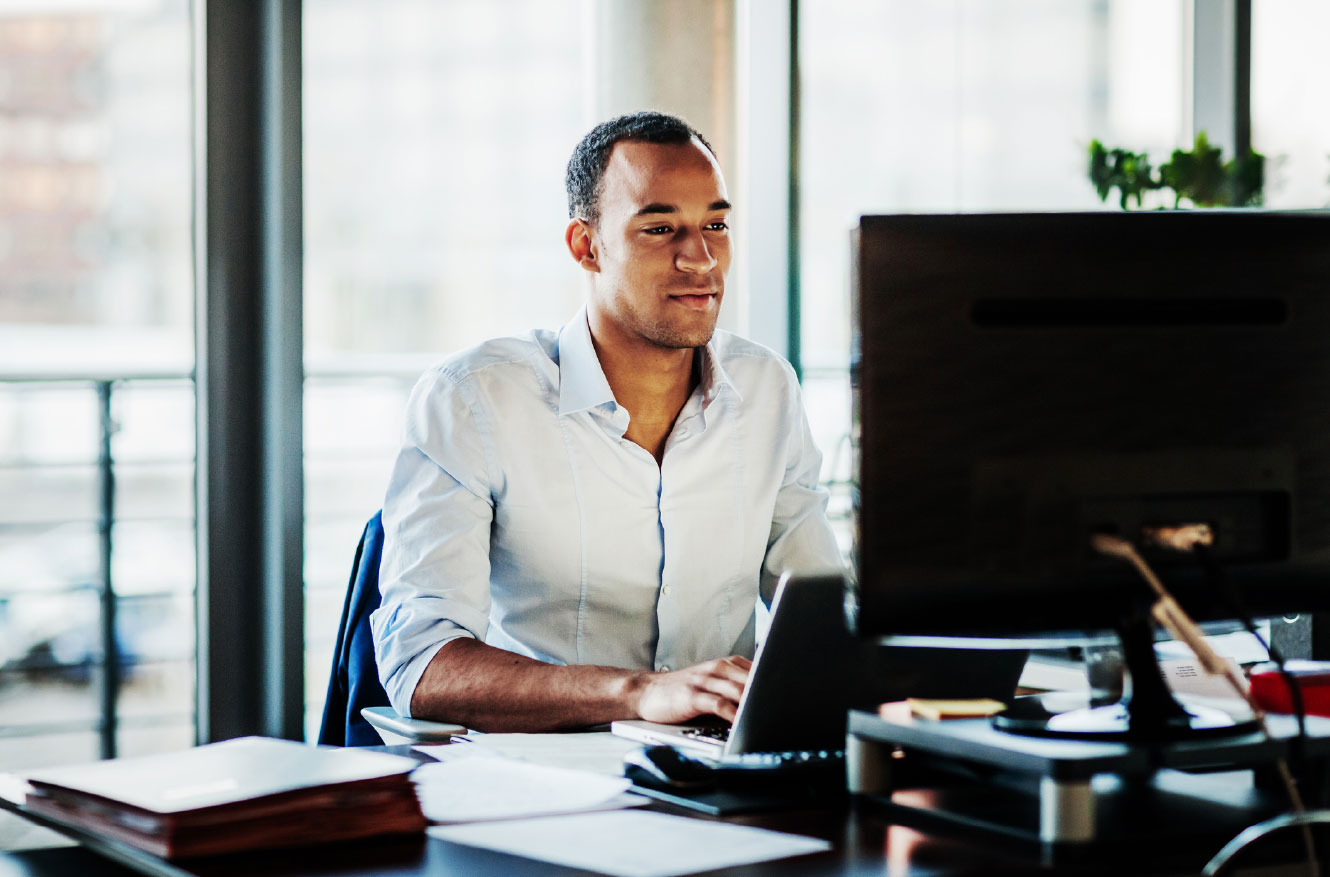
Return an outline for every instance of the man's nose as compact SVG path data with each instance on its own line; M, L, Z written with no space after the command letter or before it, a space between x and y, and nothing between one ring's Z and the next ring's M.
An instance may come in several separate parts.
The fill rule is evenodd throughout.
M702 273L708 273L717 266L717 260L709 248L703 235L697 231L691 231L684 233L679 243L675 259L676 266L679 270Z

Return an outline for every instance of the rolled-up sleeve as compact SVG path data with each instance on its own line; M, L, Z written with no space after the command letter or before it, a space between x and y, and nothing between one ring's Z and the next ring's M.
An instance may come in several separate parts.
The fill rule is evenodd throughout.
M790 372L787 402L788 450L784 475L776 498L767 550L761 571L760 591L763 602L770 604L780 577L786 570L804 574L843 573L847 572L834 534L826 515L829 494L819 481L822 457L812 436L797 382Z
M380 678L396 712L409 717L412 696L425 668L443 644L460 637L486 638L490 608L490 536L493 514L490 426L470 386L437 369L424 375L414 388L407 406L403 443L393 467L383 509L385 540L380 574L381 606L370 617Z

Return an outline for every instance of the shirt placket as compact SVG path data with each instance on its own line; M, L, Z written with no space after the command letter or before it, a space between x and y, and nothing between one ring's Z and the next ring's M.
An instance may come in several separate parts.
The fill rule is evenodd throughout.
M664 535L661 513L662 480L660 467L651 453L625 437L630 421L629 412L612 401L602 412L601 421L605 430L618 444L634 489L644 499L648 497L654 506L655 540L660 563L654 571L658 608L663 587L661 579L664 567ZM665 636L666 626L657 613L657 641L653 644L655 653L653 662L656 669L670 670L670 666L661 659L661 654L671 654L676 647L674 641L678 627L677 620L668 626L671 633L663 652L660 638Z
M662 564L657 605L658 639L655 662L657 669L663 671L675 670L685 662L679 658L682 631L682 617L679 602L684 596L685 582L673 581L666 571L678 569L680 565L666 563L665 550L665 525L662 507L666 487L665 476L670 467L672 449L695 438L702 426L700 398L695 393L684 406L667 441L662 463L658 468L657 514L660 530Z

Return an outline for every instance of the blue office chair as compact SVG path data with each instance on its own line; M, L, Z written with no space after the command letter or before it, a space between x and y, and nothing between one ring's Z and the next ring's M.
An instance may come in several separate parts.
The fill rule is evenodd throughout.
M441 742L467 729L455 725L403 718L390 706L388 697L379 680L369 617L381 602L378 580L384 540L381 512L376 512L366 525L356 551L338 631L318 742L325 745L360 746L407 742Z

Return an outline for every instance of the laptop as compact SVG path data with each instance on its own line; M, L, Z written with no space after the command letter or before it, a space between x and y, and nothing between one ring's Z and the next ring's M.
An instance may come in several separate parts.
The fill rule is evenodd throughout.
M756 655L732 725L717 719L674 725L637 720L615 721L610 728L614 734L650 745L669 744L692 756L721 763L754 753L837 752L845 747L847 712L851 707L877 704L906 697L990 697L1009 703L1025 662L1026 652L884 647L859 641L846 626L846 583L841 575L796 576L787 571L780 580L773 604L771 627Z

